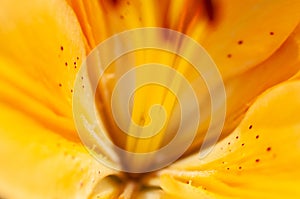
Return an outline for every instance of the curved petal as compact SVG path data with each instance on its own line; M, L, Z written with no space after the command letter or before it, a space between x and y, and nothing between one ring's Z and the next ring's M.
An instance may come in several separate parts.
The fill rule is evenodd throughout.
M162 171L162 187L168 194L180 196L180 189L188 190L196 196L204 195L210 198L238 197L239 198L299 198L300 192L298 188L300 184L299 158L300 150L299 144L300 140L300 117L298 117L300 109L300 81L290 81L277 86L264 93L251 107L247 113L245 118L231 135L215 146L214 151L202 160L198 159L198 154L174 165L168 170Z
M273 86L292 77L300 68L300 24L297 27L289 37L277 51L269 58L262 63L258 65L254 68L234 77L230 79L226 82L227 106L227 113L226 124L224 128L224 132L229 132L233 131L240 121L255 98L268 88Z
M233 77L229 79L225 82L226 96L226 119L223 130L222 137L226 136L236 128L236 127L243 118L248 109L256 98L258 96L267 89L294 76L300 68L300 24L296 28L288 38L276 52L272 54L273 55L260 64L249 70ZM208 127L205 122L200 128L199 132L191 148L191 151L200 145L205 135L206 130ZM204 98L204 94L200 97ZM201 115L204 117L205 113ZM202 112L205 109L201 109Z
M238 74L240 74L254 67L262 62L272 55L283 43L298 24L300 19L300 2L297 0L247 0L243 1L235 0L231 1L221 0L213 1L217 9L218 18L215 25L208 28L205 36L202 42L201 42L210 54L218 66L225 80Z
M85 56L84 44L82 39L81 30L73 12L65 2L57 0L46 2L40 0L28 1L12 0L14 1L2 1L0 5L0 41L1 45L0 50L0 100L6 102L8 106L14 107L17 109L21 109L29 115L39 118L41 122L50 127L67 127L63 134L71 139L76 135L73 131L67 128L71 124L72 116L71 101L74 78L82 60ZM60 125L55 118L68 118L67 125ZM44 110L52 113L52 118L46 114Z
M0 196L6 198L86 198L91 193L93 188L100 179L114 172L95 161L81 145L73 123L71 102L73 83L75 76L81 61L85 56L84 42L79 25L71 8L63 1L58 0L46 1L39 0L27 1L14 0L0 2L0 111Z
M29 118L27 114L19 110L15 110L7 106L1 102L0 105L1 112L0 117L1 122L0 129L0 196L6 198L87 198L92 192L98 181L108 175L116 173L105 167L92 158L82 145L67 140L59 135L55 134L50 130L34 118Z

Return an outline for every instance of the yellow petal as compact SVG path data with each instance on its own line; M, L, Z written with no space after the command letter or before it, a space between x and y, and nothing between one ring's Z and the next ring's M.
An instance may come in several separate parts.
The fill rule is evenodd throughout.
M74 14L67 4L58 0L47 2L38 0L27 2L17 0L1 2L0 11L0 22L1 26L0 39L0 58L1 62L0 69L1 92L0 97L1 101L5 101L8 105L22 110L30 115L35 116L40 121L46 125L54 128L58 125L56 121L57 117L72 119L72 114L71 101L73 89L73 82L81 62L85 57L84 45L80 28ZM61 133L71 139L75 136L75 132L68 130ZM49 118L45 111L41 111L41 107L50 112L56 117ZM69 127L71 122L67 122L68 125L59 125Z
M268 88L288 79L294 75L300 68L300 24L294 31L279 49L269 58L262 63L256 66L252 69L230 79L226 82L227 106L227 114L226 123L224 131L227 132L231 132L238 124L242 118L249 107L256 97Z
M232 132L243 118L246 112L258 95L259 95L267 89L294 76L300 68L300 54L298 53L300 50L300 25L298 25L294 31L290 34L288 38L276 52L266 60L260 64L249 70L240 74L230 78L225 82L226 96L226 119L223 130L222 137L228 135L228 133ZM205 135L205 132L208 124L203 124L200 128L198 136L191 148L191 150L195 150L201 143Z
M0 6L0 44L0 136L0 189L1 197L8 198L87 198L100 179L115 172L95 161L81 145L73 123L71 101L74 79L81 62L85 57L85 52L83 38L80 27L72 10L63 0L45 1L38 0L28 1L14 0L10 1L1 1Z
M299 144L300 136L300 117L298 117L300 109L300 81L290 81L277 86L271 89L259 97L246 114L245 118L234 132L228 137L216 145L213 152L203 159L200 160L198 154L174 165L168 170L164 171L162 177L162 187L170 194L180 196L180 189L190 189L192 195L209 194L213 194L213 198L233 197L244 198L299 198L300 192L298 188L300 184L299 158L300 152ZM187 188L187 184L192 187Z
M98 182L104 177L115 172L105 167L92 158L88 152L80 144L76 144L54 133L49 129L34 118L30 118L19 110L13 110L1 102L0 106L1 110L0 119L1 119L0 132L0 189L1 197L8 198L87 198Z
M296 0L247 0L243 1L235 0L229 2L225 0L214 1L217 8L218 20L216 25L211 27L207 30L206 35L201 43L205 47L219 67L223 77L225 80L236 75L246 71L254 67L258 64L265 60L277 50L287 38L297 25L300 19L300 1Z

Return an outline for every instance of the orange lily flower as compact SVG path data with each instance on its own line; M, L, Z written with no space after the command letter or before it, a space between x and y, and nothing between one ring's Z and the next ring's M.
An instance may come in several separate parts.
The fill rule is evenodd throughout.
M211 198L299 198L300 172L300 117L298 117L300 109L300 25L300 0L251 0L239 1L213 0L209 1L153 0L92 0L88 1L74 0L53 0L49 1L37 0L26 1L14 0L5 0L0 3L0 186L0 198ZM141 27L161 27L171 29L186 34L204 47L218 67L225 85L227 100L226 118L221 138L211 152L204 159L199 159L197 150L203 141L207 127L207 120L201 124L194 142L182 158L168 167L148 174L140 174L135 178L121 171L117 171L102 164L92 157L82 144L75 127L72 109L72 98L75 91L74 82L81 65L89 54L97 45L116 33ZM161 98L161 90L151 87L145 92L139 92L135 105L139 108L133 109L133 117L140 118L151 105ZM129 140L117 131L111 130L110 135L115 142L127 142L130 151L144 152L143 146L149 141ZM146 59L137 60L138 63L161 60L166 63L171 64L169 55L163 53L159 58L157 52L148 52ZM104 87L100 87L97 91L100 95L112 90L110 82ZM154 90L156 94L144 106L145 93ZM182 69L186 76L193 72ZM97 104L107 105L99 98ZM115 74L113 69L107 73ZM155 150L159 146L155 146L150 150ZM135 56L141 56L138 51ZM136 141L137 147L132 147Z

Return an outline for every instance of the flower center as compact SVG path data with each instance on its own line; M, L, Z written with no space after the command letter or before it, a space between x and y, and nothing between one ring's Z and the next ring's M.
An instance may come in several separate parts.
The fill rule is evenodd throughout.
M222 121L225 117L225 90L219 73L216 66L201 46L192 39L181 33L167 29L159 28L136 29L121 33L110 38L95 48L87 58L80 70L75 85L75 91L73 99L73 108L75 121L77 129L83 142L90 152L100 161L110 167L129 173L148 173L167 166L182 156L188 149L192 150L200 144L193 142L196 135L203 129L208 129L208 124L214 126L213 134L207 133L207 138L202 147L217 141L222 128ZM210 100L211 110L207 105Z

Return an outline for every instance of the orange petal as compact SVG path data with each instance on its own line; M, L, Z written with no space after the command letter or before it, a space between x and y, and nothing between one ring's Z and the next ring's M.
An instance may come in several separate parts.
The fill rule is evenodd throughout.
M1 2L0 11L0 22L1 26L0 39L0 100L10 106L25 112L30 116L37 118L40 122L52 129L62 128L66 130L60 132L70 139L74 139L75 132L68 128L72 123L72 113L71 100L73 89L73 82L81 62L85 57L85 53L83 39L79 25L72 11L67 4L58 0L47 2L38 0L27 2L17 0ZM65 126L58 122L59 118L67 118Z
M106 176L115 173L115 172L105 167L92 158L84 148L80 144L75 144L59 135L55 134L35 118L31 118L21 111L11 109L1 102L0 106L1 110L0 118L1 122L0 129L0 189L1 197L9 198L86 198L92 193L96 183Z
M226 84L227 98L227 118L226 125L224 131L227 132L231 132L238 124L251 104L257 96L270 87L288 79L294 75L300 68L300 24L294 31L279 49L269 58L262 63L258 65L254 68L230 79L228 81Z
M0 44L0 110L0 189L1 197L10 198L87 198L100 179L114 172L95 161L80 144L73 123L71 101L74 78L82 60L85 56L84 43L80 28L72 9L63 1L56 0L52 1L43 1L39 0L27 1L13 0L11 1L1 1L0 6Z
M273 86L294 76L300 68L300 54L298 53L300 50L300 26L299 24L289 37L277 51L265 61L251 69L229 79L225 82L226 94L227 97L226 101L227 105L226 109L226 119L223 130L223 137L234 130L239 123L243 118L248 109L256 98L259 95L267 89ZM204 133L208 127L204 124L200 129L199 133L191 149L194 149L200 145L205 135Z
M293 81L284 83L271 89L259 97L257 101L251 106L244 119L235 131L228 137L216 145L213 152L203 159L200 160L198 154L179 163L173 165L170 169L163 172L162 183L162 187L170 194L180 196L180 192L175 190L186 189L187 183L190 187L191 195L208 194L213 194L213 198L233 197L242 198L299 198L300 192L298 188L300 184L300 173L299 169L300 165L299 157L300 153L299 143L300 137L300 117L298 117L300 109L300 81Z
M201 43L205 47L219 67L224 79L231 77L246 71L270 57L282 44L286 40L289 35L295 28L299 22L300 18L300 1L296 0L287 1L285 0L247 0L243 1L235 0L229 2L225 0L213 1L217 7L218 20L216 25L208 28L206 35Z

